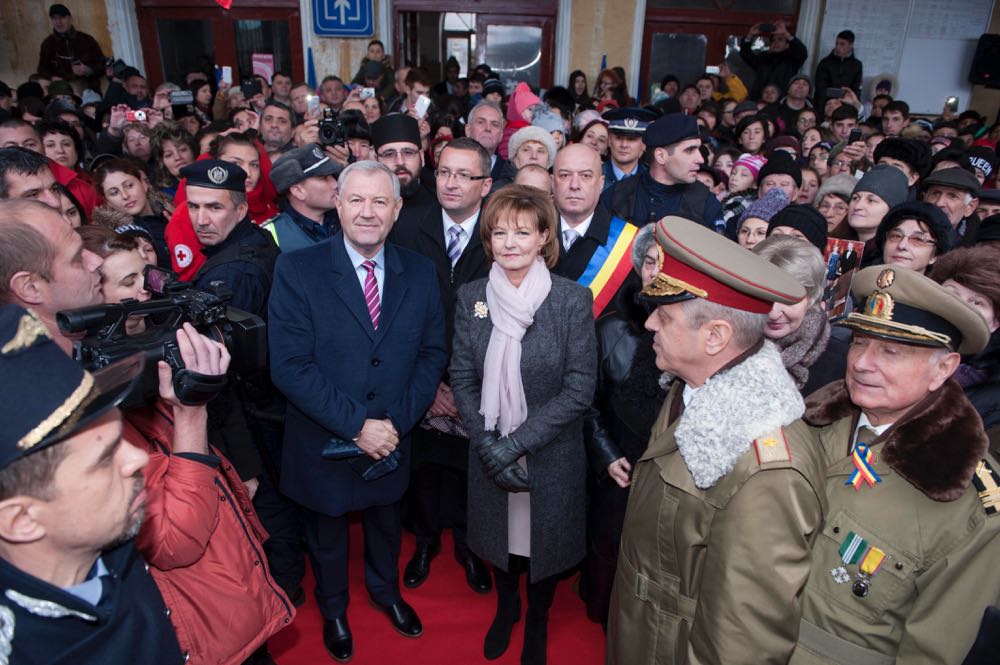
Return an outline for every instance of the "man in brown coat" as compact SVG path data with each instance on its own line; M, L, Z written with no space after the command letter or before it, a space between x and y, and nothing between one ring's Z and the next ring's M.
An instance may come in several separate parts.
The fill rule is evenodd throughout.
M772 303L796 303L806 296L803 287L786 273L703 226L673 216L658 221L655 235L664 255L660 273L641 293L655 308L645 325L653 332L657 366L674 377L647 450L635 465L610 610L607 657L610 665L786 663L796 643L800 615L800 596L810 569L811 549L824 517L824 461L807 426L799 420L805 407L773 344L762 337Z
M832 383L810 396L805 421L819 428L819 443L829 460L827 475L828 516L814 548L812 569L803 597L799 642L790 662L796 665L961 664L973 643L985 609L1000 597L1000 468L987 452L988 442L979 417L953 376L963 355L981 352L990 335L980 314L927 277L899 267L874 266L857 273L851 288L856 301L865 303L861 312L849 314L841 324L854 330L845 380Z

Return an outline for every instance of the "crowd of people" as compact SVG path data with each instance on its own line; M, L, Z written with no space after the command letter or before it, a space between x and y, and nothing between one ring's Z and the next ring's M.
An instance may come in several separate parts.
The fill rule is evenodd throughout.
M109 58L57 3L35 75L14 89L0 82L0 386L5 398L0 458L0 663L274 663L266 641L294 621L309 559L326 652L339 663L353 658L348 575L349 517L361 518L368 597L403 637L421 637L423 622L400 591L425 584L447 528L471 593L496 594L496 616L483 630L483 658L502 657L523 614L522 665L564 661L547 649L549 612L558 584L577 574L581 611L606 630L608 663L993 663L1000 635L1000 465L992 455L1000 440L1000 192L996 187L998 121L946 106L938 118L914 117L888 78L863 103L862 70L847 29L811 76L800 71L808 52L783 21L752 26L739 51L754 80L744 82L725 64L689 83L668 75L645 105L630 95L621 68L601 70L592 89L582 70L547 91L499 79L486 63L462 78L459 62L448 60L443 80L392 59L374 39L351 82L327 75L315 88L283 72L229 82L208 68L150 89L141 71ZM831 281L853 275L842 316L828 311ZM404 526L416 550L399 570ZM217 334L222 316L244 336Z

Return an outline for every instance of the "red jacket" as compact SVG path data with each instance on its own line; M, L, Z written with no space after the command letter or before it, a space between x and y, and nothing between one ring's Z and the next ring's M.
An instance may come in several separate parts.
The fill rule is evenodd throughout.
M151 462L143 469L147 490L146 517L136 542L168 607L182 650L190 654L189 664L240 665L271 636L292 622L296 614L292 605L270 574L261 543L268 538L256 515L246 489L228 461L216 450L214 455L172 454L173 423L166 406L161 403L127 413L124 438L148 450Z
M49 165L55 179L72 193L80 203L88 220L90 219L93 209L103 202L94 187L76 171L57 163L50 159Z

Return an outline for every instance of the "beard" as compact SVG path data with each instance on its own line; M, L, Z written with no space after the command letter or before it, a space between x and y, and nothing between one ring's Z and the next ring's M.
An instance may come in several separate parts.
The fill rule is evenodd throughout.
M127 516L125 525L119 534L100 549L103 551L110 550L123 544L137 536L143 523L145 515L145 505L143 504L132 513ZM130 496L128 505L131 506L135 499L143 490L145 486L141 472L138 472L134 477L136 481L132 492Z
M403 199L408 199L417 193L422 186L418 176L414 176L405 184L401 183L400 192Z

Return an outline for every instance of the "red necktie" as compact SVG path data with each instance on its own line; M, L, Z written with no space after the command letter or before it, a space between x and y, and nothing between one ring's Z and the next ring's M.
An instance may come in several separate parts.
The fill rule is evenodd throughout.
M377 330L379 322L380 312L380 302L378 288L378 283L375 274L375 263L371 260L367 260L362 263L362 267L366 270L366 276L364 286L364 294L368 310L373 324L373 328Z

